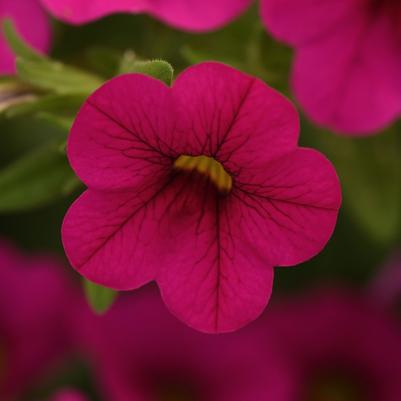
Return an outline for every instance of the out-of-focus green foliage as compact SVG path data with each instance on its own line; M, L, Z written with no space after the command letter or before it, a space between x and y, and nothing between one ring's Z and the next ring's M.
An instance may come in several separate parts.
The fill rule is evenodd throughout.
M63 116L72 116L78 112L80 106L86 97L78 94L66 95L50 95L45 95L47 96L38 97L28 102L20 103L9 107L4 111L4 115L9 118L27 115L31 115L42 112L51 113Z
M4 22L4 32L9 44L12 48L17 57L17 67L18 75L21 81L31 85L39 89L51 91L62 95L69 94L89 94L102 84L102 80L95 75L85 72L73 67L67 66L59 62L54 61L47 57L37 52L26 44L16 31L10 21Z
M0 171L0 213L20 211L40 206L67 195L74 191L80 186L80 182L73 173L68 163L64 153L60 150L60 143L54 141L38 149L34 149L33 151L17 160Z
M357 224L361 224L361 228L365 230L371 238L383 244L396 242L401 232L401 128L397 125L378 136L356 138L334 135L328 132L314 130L314 140L328 157L335 165L342 184L344 202L350 215Z

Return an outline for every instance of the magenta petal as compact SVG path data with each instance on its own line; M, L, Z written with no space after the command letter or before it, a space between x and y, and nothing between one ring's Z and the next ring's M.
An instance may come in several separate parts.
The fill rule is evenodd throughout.
M205 31L219 28L226 24L246 10L252 2L252 0L205 0L201 1L197 0L164 0L149 5L148 10L149 14L153 15L163 21L171 25L185 30L194 31Z
M323 0L319 2L308 0L293 2L289 0L263 0L262 5L262 14L266 27L276 37L295 47L295 58L292 77L292 85L297 99L309 117L315 122L336 131L356 135L366 135L382 129L401 114L401 78L399 72L401 68L399 17L400 8L397 2L375 2L355 0Z
M159 234L157 216L158 212L153 204L148 208L141 195L133 191L127 192L105 193L88 190L75 201L66 214L62 228L62 235L64 248L73 267L88 279L100 284L120 290L137 288L155 278L155 272L161 261L163 239ZM150 247L152 241L156 241L159 248ZM145 195L151 200L152 196L149 191Z
M48 256L27 256L0 240L0 350L1 355L0 368L0 400L7 400L21 399L23 393L27 391L32 385L46 377L48 373L58 367L72 350L72 322L72 318L81 299L76 295L74 287L65 274L65 267Z
M38 50L45 52L49 51L51 39L51 26L47 16L40 4L39 0L0 0L0 22L5 18L11 18L16 26L17 30L21 33L25 40ZM15 72L15 57L11 50L6 43L3 37L2 31L0 28L0 74L11 74Z
M80 24L97 19L109 14L122 12L127 13L148 13L171 25L185 30L196 31L201 31L215 29L225 24L245 10L251 2L251 0L216 0L212 1L208 0L201 1L195 0L161 0L157 1L151 0L115 0L111 1L97 0L42 0L43 4L47 7L49 11L57 17L69 23Z
M321 124L342 132L361 134L373 132L383 128L401 113L401 78L399 72L401 68L401 56L398 43L394 36L392 25L385 16L379 17L367 27L368 21L361 15L348 23L338 27L336 33L297 49L293 75L293 87L298 100L312 119Z
M230 196L224 197L214 189L208 181L198 181L191 176L186 179L178 178L177 184L173 189L174 197L168 208L172 224L169 231L170 235L179 245L171 250L171 256L157 274L157 280L164 300L172 313L192 327L205 332L226 332L238 329L256 318L263 310L270 298L273 280L273 267L261 255L258 249L245 241L242 234L243 224L243 216L234 210L236 200Z
M222 208L220 216L211 212L201 218L194 216L190 230L186 230L179 251L170 265L162 271L157 280L164 300L172 313L192 327L204 332L212 333L233 331L245 325L258 317L266 306L271 295L273 280L273 268L262 257L258 249L250 247L248 242L243 240L238 223L242 216L229 215L230 206L223 202L218 207Z
M264 170L253 176L249 176L245 182L237 182L234 196L239 200L231 214L242 216L241 224L238 228L245 242L250 249L254 248L258 250L260 257L273 266L284 266L297 264L305 261L321 251L333 233L341 201L341 195L339 181L335 171L330 162L318 152L310 149L301 148L288 155L267 164Z
M275 37L292 45L298 46L310 42L328 34L339 26L346 22L350 22L361 7L359 0L299 0L295 1L291 0L261 0L261 13L262 19L266 27Z
M293 105L279 93L269 87L261 81L220 63L207 62L189 68L179 75L174 85L173 90L177 104L179 104L181 113L179 128L183 132L182 149L191 155L203 154L217 158L234 176L245 170L252 170L270 160L292 151L296 147L299 133L299 121L297 113Z
M77 24L83 24L100 18L109 14L116 13L130 12L135 13L144 12L152 1L146 0L115 0L111 1L93 0L41 0L44 7L52 14L59 19L68 23Z
M153 279L159 283L165 300L173 313L193 327L206 332L233 331L257 317L266 305L270 296L273 278L273 269L260 256L257 250L248 248L248 243L241 240L241 233L236 231L241 216L229 216L230 200L220 200L217 194L207 181L197 181L192 177L176 176L169 184L152 196L150 191L142 197L135 192L106 193L89 190L80 197L69 210L65 218L62 231L64 247L72 265L88 279L115 289L134 289ZM221 208L220 215L216 208Z
M88 98L77 117L68 140L68 158L73 168L82 181L91 188L102 189L119 189L134 188L142 185L143 181L162 174L171 167L174 157L179 156L172 148L172 140L171 136L174 129L174 106L169 88L158 80L137 74L129 74L115 78L104 85Z

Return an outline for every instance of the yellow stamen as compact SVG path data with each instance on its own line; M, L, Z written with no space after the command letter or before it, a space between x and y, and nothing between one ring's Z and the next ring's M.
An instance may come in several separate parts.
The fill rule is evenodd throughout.
M193 171L195 170L201 174L208 177L218 189L222 192L227 193L231 191L232 187L232 180L231 176L227 173L222 164L213 158L205 156L195 156L181 155L175 160L174 167L177 169L187 171Z

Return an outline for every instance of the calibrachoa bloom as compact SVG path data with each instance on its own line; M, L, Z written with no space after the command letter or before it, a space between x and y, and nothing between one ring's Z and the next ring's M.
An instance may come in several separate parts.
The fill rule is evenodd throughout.
M219 63L203 63L188 69L179 76L171 88L152 78L139 74L124 75L111 80L89 97L77 117L68 140L67 153L73 169L89 188L69 209L62 227L63 243L71 264L89 280L119 290L135 289L152 280L156 280L166 303L172 312L191 326L206 332L219 332L235 330L257 317L268 302L273 282L273 266L287 266L301 263L321 251L333 232L340 204L340 188L335 170L327 159L314 150L297 147L299 124L297 112L289 101L261 81Z
M265 24L274 36L295 48L292 84L296 96L310 118L323 125L342 132L358 135L372 133L384 127L401 114L401 78L399 72L401 68L401 3L397 0L324 0L320 1L304 0L295 1L287 0L263 0L262 5L262 14Z
M23 255L15 249L1 241L0 246L0 399L6 400L19 395L58 364L69 352L71 344L69 333L70 313L74 302L73 291L68 280L63 274L60 266L48 257L30 257Z
M79 24L85 23L113 13L147 13L175 27L191 31L205 31L218 28L227 23L246 9L250 4L252 0L217 0L213 1L205 0L201 1L195 0L115 0L111 1L97 0L41 0L47 9L58 18L68 23Z
M0 23L2 23L3 19L10 18L14 23L17 29L28 43L40 51L46 52L49 50L51 41L51 29L50 22L39 0L0 0ZM15 56L5 41L3 36L2 29L0 29L0 74L13 74L15 71Z
M99 390L105 399L116 401L241 401L285 401L290 400L289 372L285 364L275 352L274 348L265 346L269 337L259 337L252 332L242 331L227 336L210 336L196 332L181 324L168 313L154 289L147 287L134 295L122 296L107 314L91 324L88 333L88 349L92 354L92 362L96 370L99 384Z
M272 308L266 319L260 319L265 326L266 333L277 335L277 347L282 353L286 353L294 371L294 377L298 376L298 380L291 384L296 388L294 400L316 401L327 400L383 401L397 401L401 399L401 332L398 325L383 309L375 307L371 300L347 290L320 289L322 290L289 300Z

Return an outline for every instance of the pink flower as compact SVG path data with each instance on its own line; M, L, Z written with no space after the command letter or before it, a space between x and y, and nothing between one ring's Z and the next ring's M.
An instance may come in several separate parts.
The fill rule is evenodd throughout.
M0 24L4 18L11 18L17 29L28 43L40 51L46 52L49 50L51 41L51 25L44 10L40 4L40 0L0 0ZM0 29L0 74L13 74L15 71L15 56L5 41L3 36L2 29Z
M19 395L37 380L55 367L70 350L69 323L70 314L74 301L74 292L71 288L70 283L63 274L60 266L48 257L27 257L1 241L0 246L0 399L6 399Z
M81 393L77 391L71 389L68 389L60 391L50 399L52 400L50 401L87 401L87 398Z
M213 1L207 0L200 1L196 0L115 0L111 1L97 0L41 0L45 7L58 18L68 23L79 24L85 23L113 13L147 13L175 27L191 31L205 31L219 28L237 16L249 6L252 0L217 0Z
M148 287L133 295L122 296L107 314L89 327L87 348L92 351L92 361L97 379L100 384L99 390L105 399L115 401L144 401L175 400L219 401L290 401L288 371L286 365L269 345L269 337L260 337L253 332L244 331L224 336L209 336L194 331L176 321L166 310L153 288Z
M77 117L69 137L67 153L73 169L89 188L69 209L62 227L63 243L70 262L87 279L118 290L133 290L155 279L171 312L193 327L206 332L232 331L255 319L265 307L270 296L273 278L273 266L287 266L301 263L320 252L333 232L341 199L339 183L332 165L317 151L297 147L299 124L297 113L290 102L260 81L224 65L216 63L203 63L183 71L171 89L155 79L138 74L124 75L111 80L89 97Z
M294 382L296 396L291 400L350 400L373 401L397 401L401 399L401 332L396 321L379 308L370 300L346 290L322 289L313 293L284 302L271 308L269 316L259 321L268 335L276 335L276 348L279 352L286 353L294 371L294 377L298 376L298 380Z
M401 27L401 3L396 0L324 0L320 1L304 0L297 1L283 0L263 0L262 5L262 16L266 26L274 36L295 48L292 84L296 96L310 118L322 125L338 131L358 135L369 134L381 129L400 116L401 110Z

